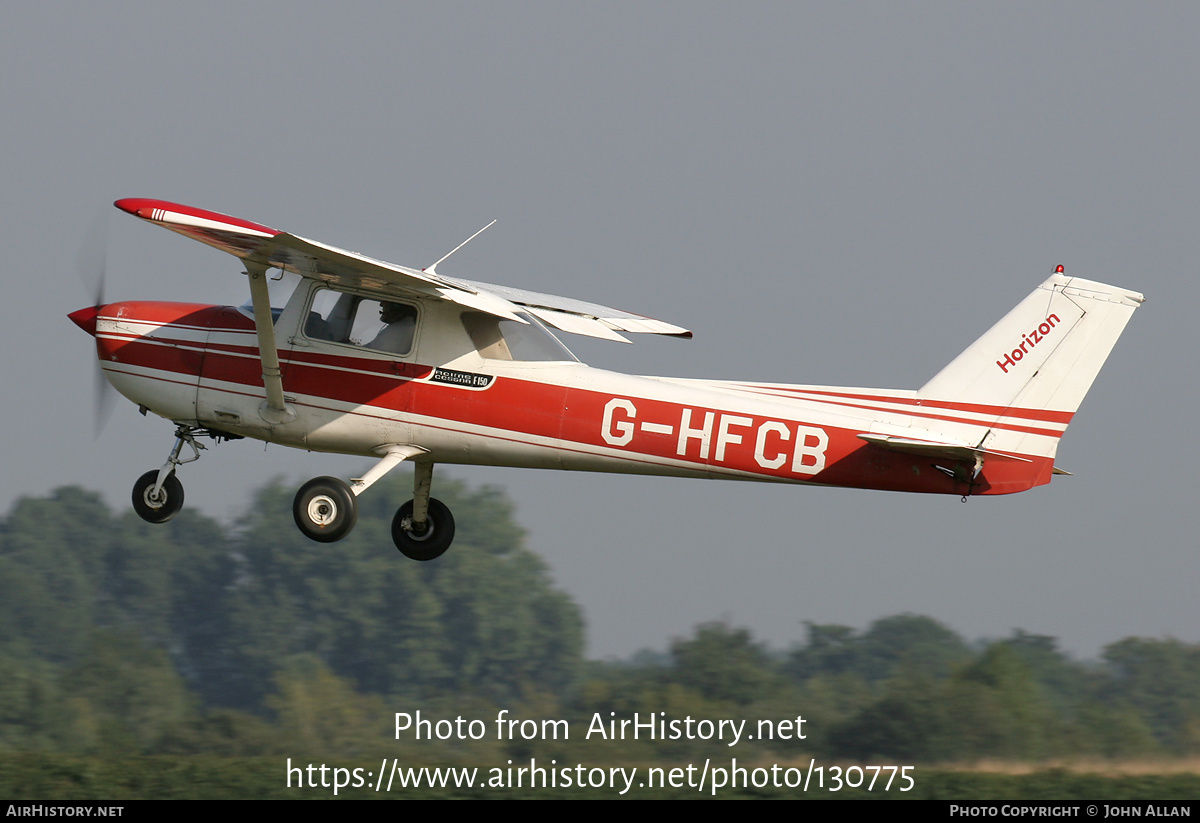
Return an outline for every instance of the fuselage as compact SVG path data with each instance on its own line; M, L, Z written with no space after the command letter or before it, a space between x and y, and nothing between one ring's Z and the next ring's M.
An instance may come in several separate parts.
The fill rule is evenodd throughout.
M374 462L357 478L314 477L299 487L291 506L299 532L321 544L344 540L358 520L358 497L403 461L412 466L413 499L397 508L390 527L392 542L408 559L430 562L454 541L455 523L449 507L431 495L435 464L449 463L747 480L959 495L1008 494L1050 482L1059 440L1143 295L1134 291L1066 275L1063 265L921 387L910 391L633 376L585 367L548 329L627 343L626 334L690 338L693 332L669 322L572 298L441 275L436 264L422 269L401 266L220 213L159 200L132 197L114 203L121 210L240 258L251 299L242 307L155 302L120 302L80 309L69 317L94 337L104 375L130 401L175 423L175 442L164 463L137 478L130 499L136 514L150 523L167 523L182 510L185 494L176 469L200 457L199 437L248 437L308 450L359 455Z
M632 376L594 368L572 360L499 359L473 335L460 306L439 301L413 301L420 313L411 351L395 355L312 335L312 294L324 286L305 281L278 315L275 325L285 395L294 417L275 423L261 412L265 396L254 320L242 307L157 302L124 302L101 306L94 320L98 352L107 379L132 402L173 421L314 451L376 456L390 444L416 444L435 462L785 482L960 495L1011 493L1050 481L1055 446L1071 414L1049 411L1023 417L1005 409L917 399L916 392ZM950 426L968 443L991 437L1022 445L1019 459L992 461L977 478L944 457L897 452L865 441L860 434L917 437Z

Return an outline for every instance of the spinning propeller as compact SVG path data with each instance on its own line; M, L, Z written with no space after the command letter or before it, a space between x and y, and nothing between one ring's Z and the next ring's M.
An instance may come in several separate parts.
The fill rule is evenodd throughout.
M92 300L92 306L69 314L70 319L90 334L95 335L97 317L105 304L108 233L108 209L102 208L95 213L79 250L77 269L80 279ZM104 375L100 360L95 359L93 402L94 436L98 438L104 429L111 414L113 398L115 391Z

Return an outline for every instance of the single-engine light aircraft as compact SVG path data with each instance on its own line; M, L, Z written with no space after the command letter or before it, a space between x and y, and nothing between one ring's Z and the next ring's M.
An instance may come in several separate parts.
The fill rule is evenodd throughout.
M433 468L438 462L782 482L968 496L1019 492L1051 481L1058 442L1142 296L1133 291L1067 276L1061 267L980 338L916 391L630 376L582 365L548 328L628 343L623 333L649 333L688 338L692 333L672 324L586 302L441 275L435 270L397 266L216 212L146 198L116 201L121 210L241 258L251 298L241 307L142 301L103 303L73 312L69 318L95 338L102 374L129 401L175 423L175 441L165 462L136 481L131 499L138 515L151 522L167 522L181 509L184 494L175 470L200 456L200 439L252 438L303 449L374 457L377 462L359 478L316 477L298 489L292 511L300 531L317 542L345 538L357 521L357 497L404 460L414 464L414 497L395 514L391 532L397 548L410 559L429 560L444 553L455 535L452 513L431 495ZM295 285L287 299L273 297L286 284Z

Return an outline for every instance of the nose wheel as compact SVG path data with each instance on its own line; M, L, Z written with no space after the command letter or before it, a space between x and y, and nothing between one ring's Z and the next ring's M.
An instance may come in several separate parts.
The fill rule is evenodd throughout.
M207 430L181 424L177 426L175 443L166 461L161 468L149 471L140 477L134 485L132 493L132 505L136 513L145 521L157 524L165 523L175 517L182 508L184 500L183 486L175 475L177 466L199 459L200 450L207 448L195 440L196 434L205 434ZM192 457L180 457L184 444L192 449Z
M159 470L151 470L142 475L134 485L132 493L132 505L136 513L145 521L157 524L165 523L175 517L182 508L184 501L184 492L182 484L175 476L173 472L167 476L160 486L158 482Z

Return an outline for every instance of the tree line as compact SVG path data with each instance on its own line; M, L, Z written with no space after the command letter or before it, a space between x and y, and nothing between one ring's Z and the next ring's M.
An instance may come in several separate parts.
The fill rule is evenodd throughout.
M756 752L910 763L1069 757L1130 758L1192 755L1200 752L1200 647L1173 640L1123 639L1106 647L1099 662L1077 662L1058 650L1054 638L1017 631L1002 640L971 643L929 617L907 614L881 618L864 629L807 623L792 650L771 650L743 629L717 622L701 625L662 652L645 651L625 660L585 661L582 612L529 550L503 493L441 480L437 492L459 516L455 549L433 564L403 562L390 548L388 502L404 495L405 478L395 478L391 488L364 498L356 532L336 546L312 543L297 533L290 518L291 493L278 481L258 490L246 515L229 525L188 510L166 526L149 526L130 513L114 514L96 494L72 486L18 502L0 524L0 750L97 756L202 753L237 757L319 750L324 756L395 754L392 713L420 708L430 716L494 716L501 706L514 716L565 719L584 729L592 718L663 712L669 718L806 719L804 740L760 741ZM589 741L588 756L618 760L688 757L721 749L718 741ZM488 740L473 747L499 756L569 755L568 741ZM452 757L460 742L448 741L439 750Z

